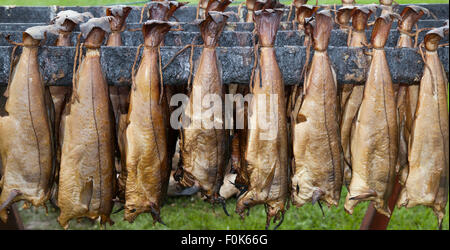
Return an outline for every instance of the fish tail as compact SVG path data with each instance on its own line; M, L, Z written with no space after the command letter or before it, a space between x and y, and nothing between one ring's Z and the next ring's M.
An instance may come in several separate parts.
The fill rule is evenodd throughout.
M369 190L368 192L357 195L349 198L349 200L364 200L372 197L376 197L377 195L377 193L373 190Z

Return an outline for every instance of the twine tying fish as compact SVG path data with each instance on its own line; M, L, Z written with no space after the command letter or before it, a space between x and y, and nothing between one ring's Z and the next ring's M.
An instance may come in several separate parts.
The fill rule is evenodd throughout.
M158 49L159 66L160 82L160 93L159 104L161 104L164 92L163 74L162 71L162 61L160 48L162 47L159 44Z
M287 18L287 21L289 21L291 16L293 7L294 5L294 1L293 1L290 6Z
M196 8L196 19L199 19L199 12L201 0L200 2L199 0Z
M141 48L145 45L144 44L140 44L137 48L136 55L135 53L135 57L132 67L132 71L131 75L132 83L132 90L134 91L136 90L135 77L136 72L135 71L135 66L137 62L138 56L139 58Z
M83 43L80 43L82 33L79 33L77 37L77 41L75 49L75 53L73 65L72 80L73 90L74 88L73 95L74 99L72 99L72 104L75 100L79 102L79 97L76 91L77 87L76 78L77 67L77 63L80 64L81 62L81 58Z
M418 36L420 32L428 30L430 30L433 28L427 28L417 29L416 27L416 32L414 36L415 36L415 39L414 48L416 48L418 44Z
M238 17L241 19L241 10L244 3L245 2L243 2L239 4L237 12ZM243 20L243 17L242 18Z
M423 52L422 48L426 46L425 45L424 42L421 42L418 47L419 49L419 54L420 54L425 66L429 71L432 79L434 79L433 73L431 69L431 68L427 62ZM433 96L435 93L435 87L433 83L432 85L432 90Z
M194 47L200 47L204 45L198 45L194 44L196 39L197 39L198 35L194 37L191 43L192 44L188 44L178 51L172 57L164 67L162 67L162 70L165 70L176 58L177 57L186 50L186 49L191 48L189 60L189 66L190 64L189 73L187 86L188 92L190 89L191 80L193 73L193 63Z
M301 73L300 78L299 82L300 81L303 79L301 78L306 79L307 69L309 65L311 51L312 41L312 34L304 34L310 38L306 41L308 41L306 45L306 56L305 63L303 67ZM306 89L306 88L303 88L305 93Z
M144 4L144 5L141 11L140 15L140 19L139 23L142 23L143 19L144 12L148 5L148 3Z
M15 59L15 55L16 51L19 46L24 46L24 44L22 43L20 43L10 40L10 35L8 35L4 38L11 44L14 45L10 57L10 67L8 77L8 83L6 91L4 93L4 97L8 97L9 95L9 89L12 78L12 74L14 70L15 66L15 62L14 64Z

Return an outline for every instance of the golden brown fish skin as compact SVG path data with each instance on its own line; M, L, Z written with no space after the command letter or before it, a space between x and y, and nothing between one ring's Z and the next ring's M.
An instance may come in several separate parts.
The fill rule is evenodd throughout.
M398 150L398 134L397 115L395 95L387 62L383 48L387 39L392 20L389 16L382 16L376 19L371 41L374 47L371 64L365 86L363 98L361 105L356 118L355 128L353 129L350 144L352 156L351 162L352 166L352 178L344 207L347 212L351 214L354 207L361 201L372 200L377 211L389 217L391 212L388 207L388 201L394 184L395 172L395 167L397 162Z
M217 56L216 49L220 35L226 23L228 16L221 12L208 12L207 18L200 23L201 34L204 41L204 45L192 86L193 91L189 95L189 102L186 107L185 112L185 121L191 121L188 125L182 128L180 138L180 146L182 162L182 175L179 181L182 186L187 187L196 186L200 188L202 195L206 197L208 201L212 203L216 202L223 203L223 197L220 196L219 192L222 185L226 166L226 156L228 153L228 134L224 127L224 107L222 103L221 116L217 118L215 110L214 117L209 118L215 127L206 129L202 123L202 115L206 110L210 110L214 107L205 108L200 104L197 111L194 102L203 102L205 96L211 94L219 96L224 101L224 91L221 78L222 74Z
M0 117L0 151L3 167L2 171L0 203L3 204L13 190L18 190L21 194L15 197L12 202L24 200L35 206L45 206L45 202L50 198L54 171L54 165L53 158L54 154L52 126L48 111L49 107L45 97L46 91L39 68L38 55L38 47L40 40L36 40L24 32L23 39L24 46L19 60L12 74L12 78L6 94L7 98L5 109L8 115ZM8 216L7 208L3 208L0 212L0 218L5 224Z
M277 113L279 114L277 138L270 140L259 140L259 134L267 132L268 129L249 129L246 154L247 168L250 184L247 192L240 197L237 205L236 212L243 216L245 209L258 204L268 204L268 220L273 217L284 213L287 196L287 168L288 164L287 153L287 130L285 113L285 100L282 98L278 98L278 108ZM274 67L276 59L274 49L270 47L262 47L260 57L261 77L265 80L261 83L257 73L252 94L277 94L284 97L284 87L282 81L281 73L278 67ZM256 124L257 119L256 110L256 100L249 107L249 112L254 112L250 119Z
M364 85L350 84L345 84L341 93L342 114L340 124L340 135L342 148L344 156L344 174L345 184L348 188L351 180L351 166L348 165L351 163L351 157L350 142L352 127L354 126L355 118L363 98L364 89ZM352 30L350 40L349 47L363 47L367 42L365 31L368 19L374 10L367 6L358 6L360 7L355 7L352 13Z
M233 152L238 151L236 162L232 157L233 164L233 168L237 173L235 181L236 186L241 192L248 188L249 182L249 176L247 170L247 163L245 159L245 153L247 145L248 135L248 103L246 100L243 107L236 108L236 117L243 117L244 121L243 128L236 128L235 131L235 135L234 135L237 139L233 138L233 143L238 144L238 149L233 148ZM238 88L238 93L245 97L249 92L249 86L239 85Z
M431 207L438 218L439 228L442 224L442 221L445 214L445 208L448 199L449 171L449 121L447 97L448 90L447 88L448 80L437 52L437 46L441 38L439 32L432 30L425 36L425 63L429 66L425 66L423 76L420 83L420 89L416 112L412 127L408 153L409 171L404 188L402 190L397 204L399 207L404 206L408 208L420 205Z
M275 50L273 46L281 17L282 11L278 9L274 9L273 13L265 10L255 12L255 18L256 28L259 34L260 40L260 47L259 66L255 73L255 80L251 89L254 98L249 105L249 109L250 123L253 124L248 131L248 135L247 148L245 154L245 159L247 162L247 170L249 177L249 186L247 191L239 197L236 207L236 212L243 218L246 209L258 204L265 204L267 217L266 228L269 224L272 217L275 221L283 217L288 196L288 168L289 164L288 160L286 106L284 96L284 86L281 73L276 60ZM276 125L270 125L269 128L261 128L257 121L261 119L258 114L262 112L266 113L266 120L271 114L270 102L267 97L272 94L277 96L277 116ZM258 107L256 99L259 95L266 95L266 103L265 107ZM275 138L260 138L266 134L270 134L276 132ZM273 131L273 126L277 126L277 131Z
M62 150L58 197L58 204L61 211L58 221L63 228L67 229L69 220L74 218L87 217L92 219L101 218L101 224L108 222L112 223L109 217L113 206L114 154L113 120L111 114L107 84L102 72L100 61L100 49L105 33L102 29L95 27L86 38L85 44L87 51L76 75L76 81L67 113L64 117L64 138Z
M408 170L407 168L408 160L408 142L414 115L415 107L417 102L419 86L410 84L398 83L399 88L397 95L398 122L399 128L399 145L398 164L396 168L397 173L403 170L400 180L400 182L404 184L404 178L407 174ZM399 20L398 29L401 34L397 43L397 48L414 48L414 43L413 38L409 35L414 26L420 18L424 15L427 10L417 6L412 5L404 8L401 14L401 20Z
M117 196L119 200L124 201L125 198L126 170L125 141L125 135L127 114L129 107L130 88L127 86L111 86L109 88L109 94L112 107L114 114L117 143L119 153L116 158L115 164L115 168L119 175L117 178ZM125 21L132 8L126 6L122 8L122 16L118 13L113 13L111 8L106 8L106 16L111 16L111 19L109 20L111 31L106 42L106 46L114 47L123 45L121 35L121 33L126 27Z
M167 191L171 167L168 163L167 144L167 134L168 130L166 101L160 101L161 88L160 83L158 47L165 34L169 31L170 25L166 22L150 22L143 25L144 45L143 56L132 87L126 132L126 166L127 170L125 200L125 211L124 218L131 223L140 213L150 212L154 221L161 222L160 213L160 208Z
M337 83L326 51L333 22L329 11L319 11L315 17L316 25L313 29L315 51L309 72L307 76L302 104L300 110L295 116L295 123L293 133L293 148L295 163L291 186L292 203L299 207L310 201L314 203L321 200L326 202L328 206L337 206L339 202L342 184L343 175L342 154L339 133L339 104L337 96Z
M54 104L55 114L54 124L55 132L55 142L57 146L56 149L57 165L58 169L60 164L61 158L61 148L62 144L59 143L60 139L60 125L62 116L67 102L70 98L71 90L71 86L49 86L49 90ZM73 29L75 28L77 24L67 18L63 23L62 27L59 31L58 37L56 41L55 46L73 46L71 41L71 37Z

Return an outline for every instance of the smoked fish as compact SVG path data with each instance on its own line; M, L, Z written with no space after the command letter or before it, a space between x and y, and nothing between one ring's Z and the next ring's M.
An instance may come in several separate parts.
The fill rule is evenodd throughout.
M276 58L274 44L277 32L283 12L282 8L255 10L254 16L256 31L259 38L259 56L256 56L257 66L254 75L254 80L250 84L250 93L254 94L248 108L249 122L248 137L245 158L247 165L246 171L250 180L245 192L237 199L236 212L243 218L247 209L259 204L265 204L267 217L266 226L267 229L273 217L274 222L280 220L278 226L282 223L288 196L288 156L287 119L283 79Z
M447 202L448 198L449 178L449 118L447 98L448 90L448 79L438 55L437 49L440 41L448 31L448 25L443 27L431 30L425 35L424 42L425 53L424 57L425 63L424 71L421 81L417 106L409 140L408 153L409 172L404 187L401 191L397 206L410 208L419 205L427 206L432 208L438 219L439 228L441 228Z
M376 19L371 38L373 49L372 59L364 89L363 99L357 114L355 123L350 142L352 174L349 190L344 207L347 212L352 214L354 208L359 202L369 200L373 201L375 209L385 216L390 217L391 212L388 207L388 200L393 190L398 151L398 134L396 100L390 73L384 49L385 44L388 37L393 19L397 14L386 14Z
M364 90L364 85L354 84L346 84L343 88L345 91L341 92L341 97L342 113L340 125L340 132L342 149L344 154L344 176L345 184L348 188L351 178L351 157L350 142L352 134L352 130L358 110L362 101ZM349 43L349 47L363 47L367 42L365 30L366 30L368 20L372 13L375 13L376 9L376 5L365 5L354 7L351 17L352 23L352 29ZM360 62L361 66L364 66L370 63L362 53L361 55Z
M54 111L50 93L43 80L40 70L38 58L38 52L41 40L45 39L47 32L57 34L58 28L54 25L48 26L36 26L29 28L23 32L23 42L16 45L22 47L22 53L11 74L9 84L4 94L7 99L5 106L5 113L0 118L0 151L2 162L2 176L0 182L0 218L5 224L8 217L8 208L10 204L22 200L26 201L24 207L32 205L36 207L46 207L45 203L50 199L55 172L55 150L53 128Z
M100 47L103 43L106 33L110 32L109 17L93 18L79 26L83 36L86 53L81 62L75 76L71 99L67 104L62 120L64 127L59 181L58 202L60 213L58 221L63 228L68 229L69 221L74 218L87 217L91 219L96 219L100 217L100 222L103 226L106 222L113 223L109 216L113 207L114 185L114 153L115 149L114 132L114 123L112 107L110 102L107 83L103 74L100 59Z
M298 113L294 115L293 141L294 163L291 184L292 203L298 207L308 202L314 203L324 201L329 207L332 205L337 206L339 202L342 184L343 174L342 153L339 134L339 106L337 94L337 84L332 66L328 57L327 50L329 40L333 26L333 19L330 10L323 10L316 13L315 17L308 20L307 25L312 25L312 39L315 52L305 81L302 102Z
M208 11L206 19L200 21L199 26L204 43L199 61L197 70L193 79L192 90L182 118L183 127L180 133L180 145L182 162L182 166L178 169L176 178L183 187L199 187L202 195L212 204L217 203L222 204L226 213L224 198L220 196L219 192L222 185L226 166L226 158L229 154L228 145L228 133L225 129L225 122L223 101L224 99L224 89L222 83L222 74L220 62L218 60L216 49L218 42L220 36L228 18L228 13L213 11ZM216 101L213 99L205 99L212 95L221 99ZM203 104L208 100L209 105Z
M142 53L142 58L132 84L126 131L126 165L127 171L125 199L125 211L124 218L131 223L140 213L150 212L154 222L163 223L160 216L160 209L167 190L171 168L169 164L167 151L168 115L167 103L161 100L161 95L164 95L164 90L161 84L158 47L173 23L167 21L151 20L143 24L142 31L144 38L144 49Z

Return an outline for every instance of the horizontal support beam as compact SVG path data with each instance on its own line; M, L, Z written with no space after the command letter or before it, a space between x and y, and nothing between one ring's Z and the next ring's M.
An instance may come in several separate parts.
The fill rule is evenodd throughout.
M224 31L221 35L219 41L219 45L223 47L249 47L253 46L252 33L247 31L243 32L231 31ZM195 44L203 44L201 36L199 32L171 31L165 35L164 42L165 46L184 46L191 43L195 37L196 39ZM278 31L275 46L296 46L303 45L304 41L304 32L294 31ZM139 31L134 32L130 31L121 32L124 46L137 46L143 43L143 34ZM347 42L348 32L343 30L332 30L329 45L331 46L342 47L347 46ZM391 30L385 47L395 47L397 43L400 33L396 30ZM15 41L22 41L22 32L0 32L0 37L10 35L11 39ZM48 35L45 45L50 46L55 44L57 36L53 35ZM76 44L76 38L79 33L77 32L73 32L72 37L72 44ZM0 39L0 46L8 46L9 44L6 39ZM419 34L419 42L423 41L426 31ZM366 31L366 36L369 42L371 31ZM448 43L448 36L441 40L442 43Z
M0 23L0 31L23 31L30 27L37 26L46 25L46 23ZM238 22L227 22L224 31L253 31L254 27L254 23ZM418 20L417 24L419 28L428 28L439 27L444 25L447 19L436 20L432 20ZM181 27L184 31L191 32L199 32L199 28L196 24L184 22L179 22L175 28ZM293 26L292 22L281 22L279 30L292 30ZM127 21L126 29L139 29L142 27L142 23L131 23ZM391 29L396 29L398 25L398 22L394 22L391 27ZM340 25L334 24L334 29L338 29ZM74 31L79 31L79 26L75 27ZM373 26L369 26L367 30L371 30ZM294 29L297 29L297 23L294 27Z
M47 23L60 11L69 9L81 12L90 11L95 17L104 16L106 7L102 6L76 7L73 6L69 7L58 6L40 7L18 6L14 7L4 6L0 6L0 23L17 23L21 22L36 23ZM188 5L177 10L174 15L178 21L185 22L189 22L195 19L196 11L196 6L192 5ZM439 19L448 19L449 13L448 4L416 4L422 6L430 10ZM137 6L137 8L131 11L128 18L128 22L133 23L139 22L140 18L140 14L142 6ZM236 22L240 20L243 21L242 17L246 15L246 9L244 5L241 10L241 19L235 16L231 16L229 21ZM401 5L395 6L395 11L400 12L406 5ZM237 12L238 6L230 6L226 10ZM287 7L282 20L286 20L288 13L288 5ZM433 16L426 16L422 19L433 19ZM380 15L380 10L377 11L377 16ZM340 8L341 6L337 4L336 8ZM334 6L329 5L330 8L334 8Z
M337 74L337 79L340 84L351 83L364 84L370 63L370 59L366 56L361 48L329 47L328 52L331 62ZM42 47L39 51L39 59L44 80L47 85L70 85L72 80L72 70L75 47ZM222 79L224 84L236 83L241 84L248 84L253 64L253 47L218 47L217 51L219 56L219 61L222 65L223 75ZM131 81L131 70L137 47L101 47L101 62L107 81L112 85L129 85ZM400 49L386 48L386 55L393 81L408 84L419 84L423 71L424 65L421 58L416 49ZM276 47L277 60L282 73L285 85L290 85L300 83L300 74L305 63L306 53L306 48L302 46L288 46L284 47ZM189 48L179 55L163 72L165 84L177 85L186 83L189 75ZM6 85L8 80L11 46L0 48L0 85ZM170 47L166 46L161 48L162 63L164 66L181 47ZM449 71L449 47L441 47L438 52L447 75ZM195 48L194 55L194 60L198 59L202 48Z

